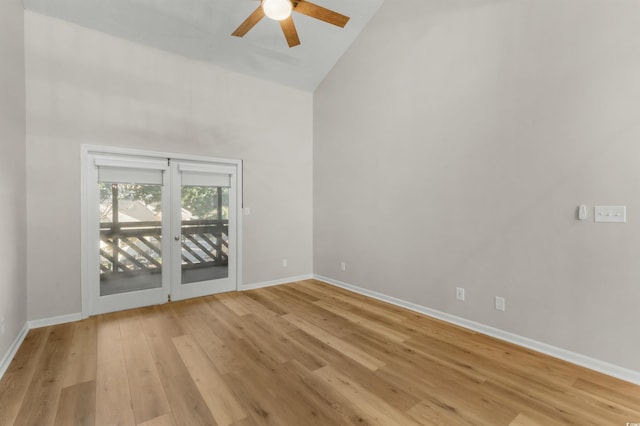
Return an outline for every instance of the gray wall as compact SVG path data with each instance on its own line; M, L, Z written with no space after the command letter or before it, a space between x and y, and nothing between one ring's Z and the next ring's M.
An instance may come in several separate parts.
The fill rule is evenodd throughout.
M28 287L29 320L81 312L80 255L80 145L85 143L239 159L244 159L244 201L252 215L244 217L244 283L248 284L312 273L312 94L241 75L31 12L25 12L27 104L28 127L27 131ZM288 258L288 268L281 267L283 258Z
M640 4L635 0L548 0L492 1L388 0L314 95L314 273L413 302L638 371L640 371L638 320L640 282ZM627 224L594 224L593 205L627 205ZM576 208L580 203L590 206L589 221L577 221ZM493 310L494 295L506 297L505 313ZM455 301L455 286L467 288L467 302ZM339 261L347 262L347 271L340 271Z
M26 289L25 240L26 236L25 171L25 97L23 11L22 2L18 0L5 0L0 3L0 187L0 233L3 242L0 246L0 320L5 319L5 333L0 335L0 359L1 361L26 322Z

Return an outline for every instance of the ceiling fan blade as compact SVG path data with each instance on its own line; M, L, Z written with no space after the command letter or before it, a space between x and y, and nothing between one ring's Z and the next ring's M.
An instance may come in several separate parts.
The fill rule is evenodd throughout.
M290 48L296 46L300 44L300 42L295 25L291 16L285 19L280 21L280 24L288 44Z
M258 23L265 15L261 4L255 11L250 14L247 18L232 34L233 36L242 37Z
M293 10L300 13L323 21L337 26L342 28L346 25L350 18L346 16L304 0L300 0L296 2L294 1L295 5Z

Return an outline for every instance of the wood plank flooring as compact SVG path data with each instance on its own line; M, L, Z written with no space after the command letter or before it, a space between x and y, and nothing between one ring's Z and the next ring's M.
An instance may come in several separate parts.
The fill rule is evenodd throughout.
M0 384L0 425L140 425L149 426L174 425L429 425L623 425L640 423L640 387L507 343L311 280L239 293L224 294L94 317L75 323L31 330Z

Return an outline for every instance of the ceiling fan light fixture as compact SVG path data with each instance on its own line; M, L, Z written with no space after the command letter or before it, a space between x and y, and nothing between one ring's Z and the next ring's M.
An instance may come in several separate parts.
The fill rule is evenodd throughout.
M290 0L262 0L262 7L265 15L271 19L280 21L288 18L291 14L293 6Z

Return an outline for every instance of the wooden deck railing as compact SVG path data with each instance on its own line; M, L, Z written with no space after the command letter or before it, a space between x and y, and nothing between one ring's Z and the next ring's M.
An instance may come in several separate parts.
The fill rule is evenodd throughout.
M156 271L160 271L162 260L162 241L161 222L120 222L116 223L104 222L100 224L100 238L102 243L100 250L100 268L101 276L105 278L111 278L114 274L131 275ZM192 220L182 222L181 255L183 269L189 269L223 265L228 264L228 220Z

